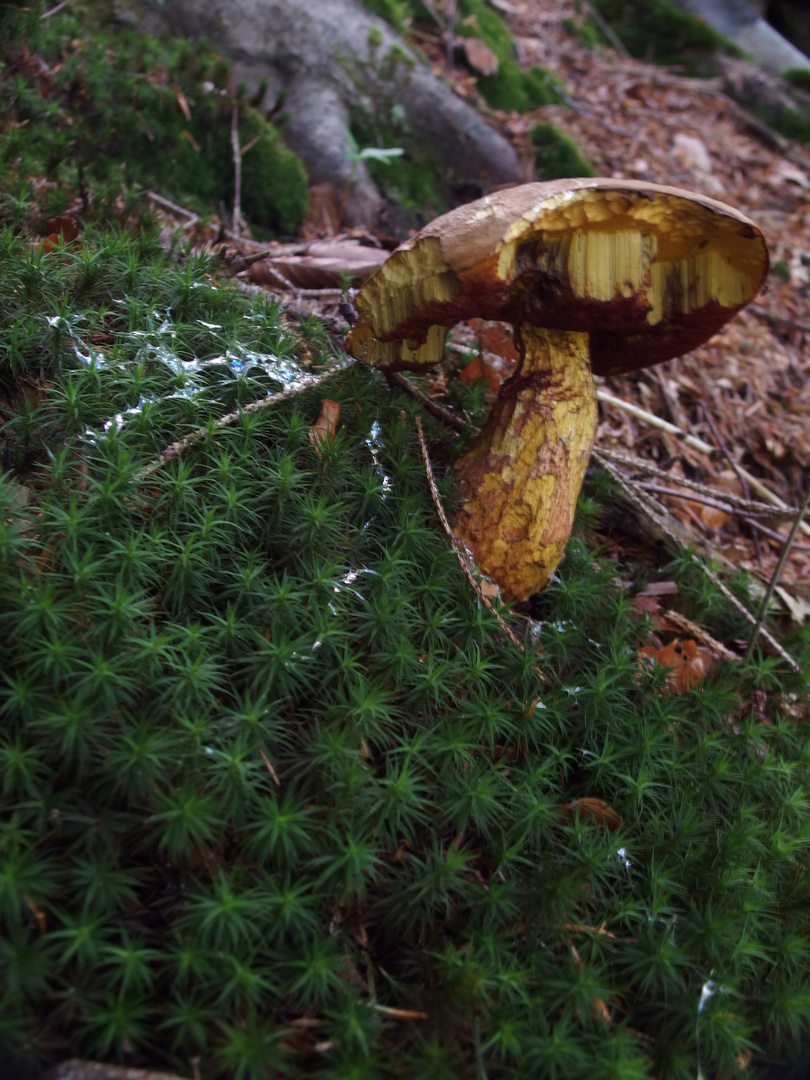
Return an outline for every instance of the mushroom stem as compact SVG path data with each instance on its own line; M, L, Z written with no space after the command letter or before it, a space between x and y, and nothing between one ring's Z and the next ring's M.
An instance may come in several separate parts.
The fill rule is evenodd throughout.
M590 366L588 333L538 328L525 323L515 328L515 340L522 355L516 371L501 387L491 415L472 447L455 465L464 501L455 518L455 533L470 548L482 572L498 581L504 599L524 599L543 588L562 558L571 531L578 496L595 437L597 421L596 393Z

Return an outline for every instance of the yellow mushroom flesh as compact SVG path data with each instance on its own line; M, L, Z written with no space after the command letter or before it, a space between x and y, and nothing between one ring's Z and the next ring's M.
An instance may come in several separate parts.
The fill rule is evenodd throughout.
M595 180L530 185L491 196L439 218L390 257L359 294L360 321L349 334L347 351L377 367L419 369L442 360L447 326L473 315L512 323L521 355L517 371L501 388L491 416L473 446L456 464L463 502L454 522L458 536L469 546L482 571L497 581L505 598L521 600L543 587L562 557L595 434L597 415L592 370L601 375L648 366L692 349L718 329L758 291L767 270L767 250L759 230L743 216L721 204L672 189L624 182Z

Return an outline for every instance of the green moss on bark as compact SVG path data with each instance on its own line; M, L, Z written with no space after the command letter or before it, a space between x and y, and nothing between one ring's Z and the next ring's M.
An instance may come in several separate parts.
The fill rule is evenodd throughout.
M594 6L616 33L630 53L634 57L666 66L677 66L688 73L703 74L710 72L712 55L719 51L735 56L743 55L738 48L703 21L691 15L667 0L592 0ZM591 19L588 23L590 37L606 41L601 29Z
M580 153L575 143L568 136L549 124L539 124L532 128L530 135L534 153L536 171L540 179L552 179L568 177L587 177L596 175L591 165Z
M2 46L4 95L0 107L0 156L6 215L22 221L35 201L46 215L66 210L65 193L79 188L86 193L83 213L98 217L112 212L122 191L137 185L157 188L160 192L205 214L231 202L235 183L230 122L234 105L238 106L240 145L256 140L243 159L242 207L254 224L275 232L293 233L306 211L308 183L301 161L282 143L276 130L258 110L235 100L229 89L229 67L207 46L177 40L164 43L125 30L95 29L74 18L66 11L44 22L32 22L27 35L22 21L11 28Z

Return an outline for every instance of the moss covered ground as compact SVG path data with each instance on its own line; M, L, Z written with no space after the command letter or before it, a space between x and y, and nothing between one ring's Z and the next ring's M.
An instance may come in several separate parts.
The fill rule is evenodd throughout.
M345 362L321 324L229 284L216 261L166 241L125 185L72 244L43 245L32 232L54 190L20 165L3 193L0 239L0 963L0 1062L11 1071L77 1056L238 1080L278 1077L720 1077L778 1062L798 1076L810 1032L810 740L795 716L807 684L768 655L722 665L686 693L673 693L665 671L637 659L652 630L626 586L665 575L678 582L684 612L723 641L746 634L739 616L690 558L626 569L597 548L600 508L614 496L598 473L580 502L577 530L559 574L528 619L504 613L523 648L516 647L470 585L439 529L413 422L420 407L374 372ZM422 415L442 496L452 510L451 462L458 445L441 422ZM452 382L451 401L481 424L487 407L481 387ZM337 432L316 446L309 436L325 396L342 406ZM788 644L807 671L810 634L800 630ZM161 453L181 438L189 445L166 460Z

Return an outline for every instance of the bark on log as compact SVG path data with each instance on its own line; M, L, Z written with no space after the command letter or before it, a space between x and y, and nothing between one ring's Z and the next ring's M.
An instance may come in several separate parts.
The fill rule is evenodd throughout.
M286 143L301 156L312 183L331 182L339 194L352 182L344 213L347 225L373 226L383 201L364 165L354 166L350 157L348 107L358 103L358 76L366 79L369 99L389 94L402 107L408 126L428 143L437 159L458 177L491 186L524 180L518 156L510 143L434 74L386 23L370 13L356 0L185 0L131 0L144 13L146 29L154 32L168 31L182 37L203 37L233 63L235 79L254 93L266 79L265 104L280 102L287 119L282 129ZM412 62L400 65L392 82L382 84L374 74L374 59L386 56L394 48Z
M750 55L767 72L778 75L790 69L810 69L810 59L768 24L746 0L673 0L677 5L691 14L702 19Z

